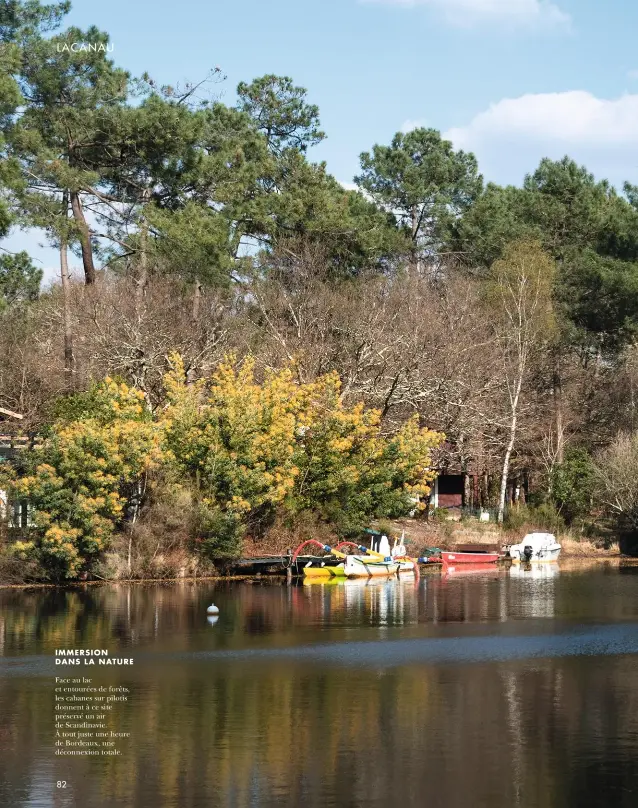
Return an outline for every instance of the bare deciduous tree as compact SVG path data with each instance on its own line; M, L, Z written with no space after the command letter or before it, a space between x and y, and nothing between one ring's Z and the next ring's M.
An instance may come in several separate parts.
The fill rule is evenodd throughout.
M498 506L498 521L503 521L510 464L516 441L523 389L528 380L533 352L549 337L553 324L553 318L551 302L554 271L553 261L544 253L539 245L533 242L520 242L511 245L505 252L503 258L494 263L488 297L493 311L493 321L501 356L502 366L508 394L508 417L507 440L503 457Z

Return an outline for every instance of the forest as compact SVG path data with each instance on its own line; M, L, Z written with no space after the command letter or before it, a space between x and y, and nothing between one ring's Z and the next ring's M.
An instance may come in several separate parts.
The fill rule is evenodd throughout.
M44 5L36 0L0 0L0 410L9 414L0 426L3 436L26 437L28 447L0 463L3 521L0 563L6 577L59 580L98 574L109 577L151 574L160 560L186 555L198 567L240 554L245 538L331 532L352 537L371 520L415 514L432 518L427 493L437 472L463 475L465 512L484 507L502 524L528 523L585 538L638 533L638 436L636 418L638 298L638 185L617 189L571 159L544 160L514 187L485 182L474 154L457 150L433 128L396 133L389 144L364 144L352 191L339 183L311 151L326 137L308 92L287 76L265 75L230 88L220 67L188 83L162 86L149 73L134 77L114 63L106 31L63 27L71 4ZM41 268L27 252L11 253L1 239L17 229L33 229L59 256L59 279L44 285ZM11 502L28 502L28 518L18 525L9 518Z

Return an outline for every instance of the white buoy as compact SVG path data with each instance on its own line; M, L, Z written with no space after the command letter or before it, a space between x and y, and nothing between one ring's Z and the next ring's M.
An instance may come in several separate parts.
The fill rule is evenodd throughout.
M213 626L218 622L219 618L218 616L208 616L207 618L207 622L212 626Z
M216 605L212 604L207 608L207 614L212 615L218 615L219 613L219 609Z

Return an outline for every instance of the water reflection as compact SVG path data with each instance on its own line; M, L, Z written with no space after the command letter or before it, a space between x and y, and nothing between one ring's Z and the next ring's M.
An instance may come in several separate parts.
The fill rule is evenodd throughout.
M359 623L364 622L381 627L391 625L397 626L418 622L419 588L420 582L412 573L395 578L343 579L334 578L322 583L304 584L303 590L311 610L319 612L331 621L335 619L345 619L349 622ZM426 591L427 582L421 582L421 598Z
M638 572L548 573L514 569L483 574L300 586L191 583L154 587L88 587L70 591L0 591L0 805L93 808L199 806L407 806L559 808L584 805L635 806L638 789L638 681L635 655L638 648ZM137 659L134 669L109 671L104 679L131 687L132 702L113 723L114 730L131 731L134 741L121 759L55 759L52 755L52 686L46 666L55 647L127 648ZM213 629L205 612L212 599L221 609ZM53 781L66 778L71 786L63 796L52 791ZM27 673L8 675L19 662Z
M509 569L509 573L510 577L531 579L543 579L545 580L555 578L560 574L560 567L558 563L539 563L529 562L531 563L513 564Z

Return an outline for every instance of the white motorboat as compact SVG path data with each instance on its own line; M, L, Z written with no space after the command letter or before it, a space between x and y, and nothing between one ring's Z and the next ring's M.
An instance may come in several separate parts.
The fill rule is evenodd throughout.
M509 556L514 564L527 563L532 562L536 563L543 562L557 562L562 548L557 542L556 537L552 534L539 532L527 534L519 544L509 546L505 548L506 555Z

